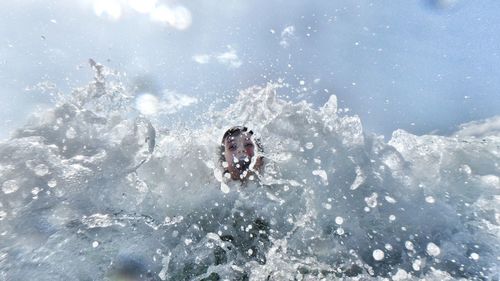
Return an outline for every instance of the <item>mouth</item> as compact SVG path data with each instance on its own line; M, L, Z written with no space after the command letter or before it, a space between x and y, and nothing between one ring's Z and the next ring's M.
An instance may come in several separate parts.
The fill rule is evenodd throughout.
M248 170L250 166L250 161L247 156L246 158L240 159L236 162L235 160L234 168L236 168L240 173Z

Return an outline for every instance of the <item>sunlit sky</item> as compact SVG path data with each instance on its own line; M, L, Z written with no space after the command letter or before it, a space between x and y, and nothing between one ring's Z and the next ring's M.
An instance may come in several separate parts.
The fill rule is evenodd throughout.
M28 89L47 81L56 84L59 90L65 92L88 83L92 76L87 60L91 58L127 75L127 84L138 87L137 94L147 94L138 98L137 105L144 114L173 113L180 108L189 109L193 115L204 112L206 101L226 95L230 103L241 89L274 81L282 81L289 86L280 91L292 100L305 100L321 107L331 94L337 95L340 107L360 116L366 131L389 136L393 130L400 128L416 134L434 133L449 134L461 123L500 115L500 39L499 1L426 0L404 1L362 1L358 0L290 1L193 0L189 1L133 0L23 0L0 2L0 67L1 137L7 137L10 131L21 126L34 109L52 106L49 95Z

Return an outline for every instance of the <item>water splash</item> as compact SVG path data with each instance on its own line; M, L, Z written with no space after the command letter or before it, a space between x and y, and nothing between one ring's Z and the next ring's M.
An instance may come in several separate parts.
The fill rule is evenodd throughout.
M174 127L167 132L153 130L156 125L137 115L130 95L122 85L118 74L94 62L95 81L68 96L62 95L56 106L33 119L9 140L0 144L0 169L3 193L0 197L0 277L9 280L33 279L40 280L105 280L126 269L146 280L207 280L219 278L233 280L317 280L339 278L376 278L441 280L455 278L498 279L499 227L499 136L490 135L481 140L471 137L416 136L398 130L387 144L381 137L364 135L360 118L338 113L334 95L319 110L304 102L294 103L277 98L276 91L281 85L271 84L242 91L235 103L223 110L208 112L213 119L197 128ZM257 178L245 184L224 180L219 164L218 143L224 130L235 123L252 127L264 145L265 166Z

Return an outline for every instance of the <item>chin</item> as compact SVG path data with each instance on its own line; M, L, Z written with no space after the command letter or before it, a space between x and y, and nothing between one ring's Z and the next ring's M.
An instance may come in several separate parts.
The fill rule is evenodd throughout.
M230 172L232 181L233 180L237 180L244 181L248 179L251 175L254 175L253 171L247 170L243 172L238 171L234 171Z
M240 172L240 170L233 168L228 169L227 171L230 175L232 180L238 180L243 181L248 180L251 176L255 176L256 175L256 171L259 171L263 165L263 158L259 157L253 167L253 169L248 169L242 172Z

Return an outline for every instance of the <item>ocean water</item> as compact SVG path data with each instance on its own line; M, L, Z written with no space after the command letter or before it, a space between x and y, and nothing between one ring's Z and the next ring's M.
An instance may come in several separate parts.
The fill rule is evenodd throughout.
M279 84L258 85L242 91L236 100L224 108L208 107L195 126L177 122L166 126L159 121L141 116L134 106L134 98L122 84L119 75L105 68L96 67L96 78L85 86L59 96L55 107L37 113L8 140L0 143L0 280L123 280L116 276L123 273L141 280L474 280L498 280L500 269L500 136L497 131L477 137L462 132L451 136L413 135L402 130L395 131L390 140L364 133L361 119L339 108L334 94L320 109L305 102L290 102L276 93L288 90ZM264 146L265 166L255 178L245 183L224 180L219 160L220 137L229 126L245 124L254 131Z

